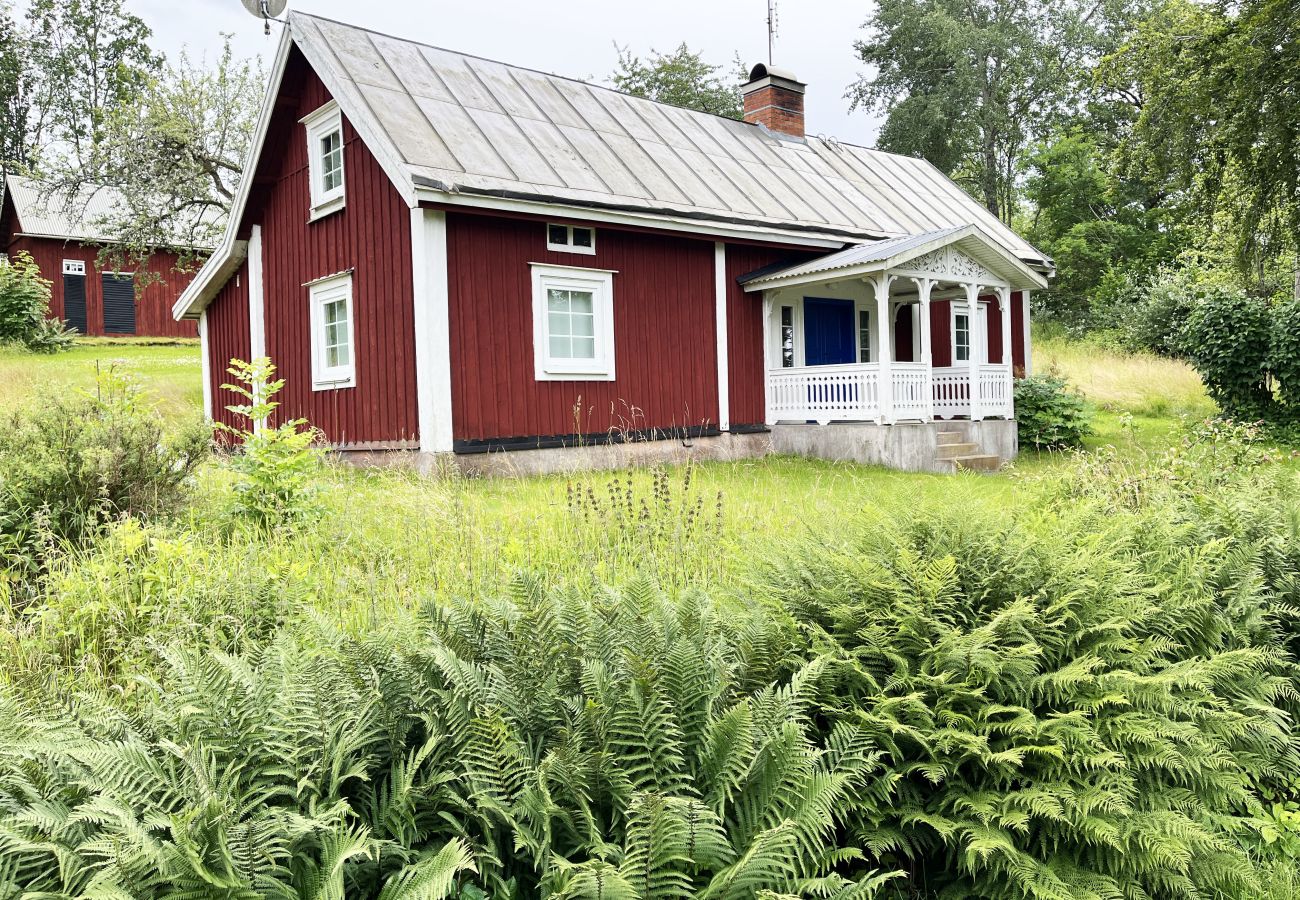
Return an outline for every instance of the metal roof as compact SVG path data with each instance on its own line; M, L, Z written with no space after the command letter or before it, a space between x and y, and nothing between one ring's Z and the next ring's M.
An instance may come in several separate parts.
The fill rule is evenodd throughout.
M88 186L66 204L48 194L43 198L41 182L11 174L5 178L6 195L12 200L22 235L97 242L111 242L111 238L99 224L124 203L120 193L110 187Z
M966 226L955 226L946 229L898 238L851 246L840 251L815 258L806 262L779 269L770 269L742 279L742 283L813 274L859 266L887 260L915 248L926 246L936 241L940 241L966 230Z
M810 136L803 140L775 134L759 126L635 97L605 87L457 53L296 12L289 15L289 33L369 146L408 197L422 190L590 206L807 231L856 241L916 235L974 223L1019 259L1044 267L1051 262L928 162Z

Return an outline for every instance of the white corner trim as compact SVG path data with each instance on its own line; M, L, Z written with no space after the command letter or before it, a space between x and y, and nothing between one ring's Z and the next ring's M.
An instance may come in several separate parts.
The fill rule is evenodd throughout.
M263 267L262 232L260 225L254 225L251 230L248 255L248 275L249 279L248 292L250 350L250 362L267 355L266 348Z
M715 320L719 430L728 431L730 427L729 386L729 360L728 343L729 335L727 311L726 246L725 242L715 242Z
M207 325L207 313L205 309L200 314L198 324L198 333L200 338L203 409L204 419L210 422L213 418L213 400L211 378L212 367L209 354L211 349Z
M452 394L450 351L449 298L446 217L444 211L418 208L411 209L415 359L416 363L417 403L420 450L424 452L450 452L453 447Z

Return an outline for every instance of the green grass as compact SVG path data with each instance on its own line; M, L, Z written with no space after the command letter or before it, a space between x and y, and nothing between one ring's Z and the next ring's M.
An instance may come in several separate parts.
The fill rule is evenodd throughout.
M98 373L110 369L128 375L152 397L161 413L168 418L199 414L202 407L201 362L198 340L115 339L81 338L71 351L52 355L39 355L8 347L0 347L0 409L19 403L42 390L64 388L75 390L94 390Z

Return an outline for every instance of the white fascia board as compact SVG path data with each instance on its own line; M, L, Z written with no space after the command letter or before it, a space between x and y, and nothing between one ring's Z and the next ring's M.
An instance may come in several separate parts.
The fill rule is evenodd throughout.
M444 192L427 188L416 188L418 202L520 213L542 217L552 217L688 233L705 238L731 238L839 251L854 238L815 232L803 232L769 227L721 223L707 220L667 216L657 213L642 213L604 210L592 207Z
M274 111L293 41L289 29L285 28L282 33L266 91L238 189L231 206L222 242L216 251L204 264L173 306L172 313L175 320L193 317L201 311L224 284L224 280L217 281L217 275L224 273L227 279L233 271L228 264L236 249L236 236L247 202Z

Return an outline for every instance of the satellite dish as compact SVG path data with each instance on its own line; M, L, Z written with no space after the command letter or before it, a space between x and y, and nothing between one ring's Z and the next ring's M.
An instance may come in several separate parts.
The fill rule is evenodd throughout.
M287 0L241 0L242 4L249 13L265 21L265 33L270 35L270 20L282 15L287 5Z

